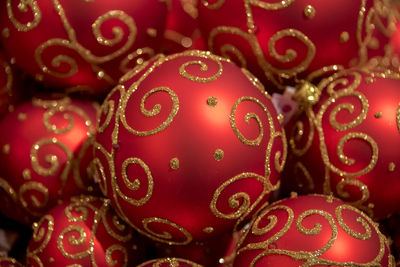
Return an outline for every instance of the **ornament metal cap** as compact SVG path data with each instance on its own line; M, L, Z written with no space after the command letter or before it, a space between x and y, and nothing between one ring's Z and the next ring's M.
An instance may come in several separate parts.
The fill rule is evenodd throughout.
M318 87L307 81L302 81L296 92L293 97L294 99L304 106L316 104L319 100L321 94L321 90Z

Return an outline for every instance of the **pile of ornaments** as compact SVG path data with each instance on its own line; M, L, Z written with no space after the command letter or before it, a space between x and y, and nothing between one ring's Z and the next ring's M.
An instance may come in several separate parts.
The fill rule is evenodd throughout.
M3 0L0 8L0 266L235 266L396 266L400 266L400 59L400 5L392 0L292 0L274 1L250 0Z

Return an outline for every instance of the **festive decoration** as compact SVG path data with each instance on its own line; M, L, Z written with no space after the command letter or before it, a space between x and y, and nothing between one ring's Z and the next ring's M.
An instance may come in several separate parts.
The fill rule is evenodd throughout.
M285 172L284 188L288 191L297 191L301 193L315 192L335 195L365 211L371 216L378 219L389 216L400 208L400 199L399 160L400 154L397 149L392 149L400 144L399 132L400 128L400 78L389 74L366 74L356 71L342 71L322 81L317 87L323 92L319 101L313 108L307 107L305 112L293 125L287 132L290 142L291 152ZM394 76L385 78L382 76Z
M92 197L82 196L78 198L74 196L71 201L58 206L49 211L39 222L33 224L34 233L27 250L27 259L28 265L33 267L40 266L74 266L133 266L137 263L138 257L133 231L122 222L118 218L111 208L108 200Z
M240 240L233 266L335 266L394 266L394 259L390 252L387 239L380 232L377 224L366 215L355 208L341 201L330 196L314 195L308 195L283 200L261 210L252 221L251 225Z
M0 256L0 267L23 267L23 265L18 262L14 259L9 257L4 257Z
M157 266L162 267L202 267L202 265L200 265L194 262L179 258L159 258L161 259L156 259L148 261L137 266L138 267L153 267Z
M302 79L311 80L326 73L351 66L360 66L367 63L371 65L378 64L380 57L390 57L388 44L390 35L394 30L395 16L388 0L359 0L349 1L345 0L313 1L300 0L270 1L246 0L242 1L210 0L203 0L199 2L199 23L209 48L213 52L230 58L242 67L247 68L260 79L264 82L269 84L273 83L276 87L284 89L286 84L282 82L291 77L297 82ZM266 89L272 91L274 87Z
M279 187L279 174L283 168L286 156L286 140L269 97L254 76L224 59L203 51L189 51L169 56L160 56L127 74L108 96L103 104L95 146L95 164L103 193L110 198L114 207L123 219L143 234L155 240L173 245L186 245L192 241L205 240L231 230L250 216L268 199L270 193Z
M198 20L197 22L198 13L196 5L197 0L171 0L168 13L166 27L164 34L163 48L164 52L168 54L180 52L189 49L205 50L205 45L198 27Z
M66 88L67 92L76 91L85 91L93 93L103 93L114 86L119 78L132 67L141 63L158 51L161 42L167 11L167 7L164 1L154 0L139 0L135 1L123 0L70 1L46 0L13 1L8 0L2 3L0 7L0 31L3 44L9 55L15 58L17 64L38 80L52 86Z
M6 215L16 220L30 224L33 218L38 218L59 202L72 196L87 192L93 191L93 181L89 180L88 169L89 164L93 157L91 147L95 130L95 124L98 108L95 103L73 100L66 98L51 100L36 99L19 105L10 113L5 116L0 122L0 179L0 197L1 201L0 210Z

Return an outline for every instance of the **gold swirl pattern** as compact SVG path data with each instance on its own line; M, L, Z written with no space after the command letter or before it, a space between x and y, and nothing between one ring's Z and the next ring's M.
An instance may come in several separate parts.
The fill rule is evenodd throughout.
M252 218L250 225L243 233L237 244L237 257L249 250L258 251L254 256L250 266L258 266L257 263L264 257L271 255L284 255L289 257L296 261L302 261L301 266L353 266L364 267L381 266L381 262L386 252L389 260L392 260L390 255L386 238L379 231L378 224L374 222L366 215L350 205L337 203L331 213L325 210L315 209L307 209L299 214L295 214L294 210L290 207L286 205L285 200L281 200L276 204L265 208ZM336 262L323 257L324 253L328 252L335 244L336 240L338 239L339 227L350 237L363 241L367 241L376 242L371 240L373 235L379 236L379 248L376 253L378 254L368 262L359 263L352 261L346 261ZM331 232L329 240L321 248L314 251L305 251L301 249L298 251L289 250L284 248L284 243L288 243L287 239L281 243L278 242L294 225L298 232L306 236L323 234L325 237L325 230L323 233L322 222L316 218L318 216L322 217L327 223ZM349 221L354 216L346 217L342 216L349 213L356 214L355 221L362 226L362 230L355 230L350 228ZM253 235L251 240L248 240L249 235ZM311 228L303 226L312 224ZM324 197L328 202L330 197ZM334 203L332 198L332 201L327 203ZM345 236L340 238L349 238Z
M17 203L17 195L15 191L6 180L0 177L0 188L4 190L3 191L9 195L11 199L14 203Z
M210 204L210 208L216 217L220 218L229 219L237 219L241 217L244 217L251 212L254 208L263 198L266 194L274 190L276 186L274 186L270 183L269 179L263 176L253 173L246 172L238 175L228 180L221 185L215 192L213 196L212 200ZM227 214L220 211L217 206L217 202L219 198L222 193L228 186L237 181L244 179L254 179L260 182L263 186L262 192L258 198L251 204L250 196L244 192L239 192L229 197L228 204L231 209L236 209L233 213ZM242 199L242 203L240 206L240 199Z
M312 190L314 187L314 181L310 173L307 169L302 162L299 161L295 163L294 168L294 173L298 178L298 171L302 171L301 172L306 179L306 180L308 184L307 188L308 190ZM305 186L301 183L303 182L298 182L298 186L301 187Z
M309 129L306 133L305 130L304 122L300 121L295 122L295 127L292 128L292 133L289 142L292 153L294 153L295 156L299 157L303 155L308 151L311 146L313 139L314 139L315 125L313 121L313 117L314 115L310 108L306 109L306 113ZM306 141L303 147L301 148L297 146L297 142L301 140L302 139L305 134L306 136Z
M207 0L201 0L202 4L208 8L209 9L218 9L222 7L224 5L225 1L226 0L217 0L214 4L210 4Z
M357 212L357 209L349 205L340 205L342 206L338 206L335 210L335 215L338 222L341 228L348 234L353 237L357 239L364 240L370 239L372 234L371 228L370 228L369 224L374 225L375 223L368 217L361 213L358 213L362 216L361 217L357 217L356 221L362 225L365 230L365 233L363 234L351 229L348 225L344 222L342 214L343 210L349 210Z
M101 113L106 115L106 117L103 123L104 124L99 125L98 130L99 134L100 133L104 132L105 128L110 124L112 117L114 113L115 106L115 102L112 100L108 100L106 99L102 105L101 108ZM99 118L99 122L100 124L100 120Z
M139 66L145 63L144 59L143 58L149 59L153 57L155 55L155 51L148 47L144 47L146 48L140 48L133 52L127 55L121 62L119 68L121 72L126 73L130 71L132 69L128 66L131 62L135 61L137 65L135 66Z
M65 64L69 66L69 70L65 72L59 72L55 70L50 69L43 61L42 56L43 52L49 47L59 46L60 47L64 47L69 49L74 50L74 46L67 40L63 39L57 39L52 39L48 40L37 47L35 51L35 59L38 65L43 72L59 78L64 78L69 77L75 75L78 71L78 65L75 59L69 56L65 55L58 55L52 59L51 63L52 67L59 68L61 64Z
M158 115L161 111L161 104L156 104L151 111L145 108L145 101L153 94L160 92L167 92L170 97L172 102L172 106L171 111L166 120L156 128L151 130L145 131L141 131L135 130L127 123L126 118L124 114L122 114L122 110L126 109L128 98L122 98L122 106L117 110L118 114L117 115L120 119L124 127L130 132L135 135L144 136L153 135L162 131L170 125L174 118L177 114L179 109L179 99L177 95L170 89L166 87L159 87L151 90L145 94L141 100L140 107L141 112L144 116L149 117Z
M105 258L106 256L106 261L109 266L121 266L126 267L128 263L128 257L126 249L123 246L115 244L106 249ZM122 263L120 263L112 258L112 254L116 251L118 251L123 254L123 258Z
M69 235L68 241L69 245L75 247L84 245L87 238L87 234L85 230L82 226L74 225L70 225L63 230L59 236L57 240L57 246L58 248L65 257L72 259L81 259L90 255L90 249L86 250L82 252L73 253L69 253L65 250L63 242L67 235Z
M37 254L42 253L48 244L51 238L52 234L54 230L54 219L51 215L47 214L40 219L38 223L34 223L32 229L33 227L33 234L32 238L34 242L39 243L37 242L41 242L39 246L32 250L28 247L27 252L27 257L31 257Z
M221 46L221 55L226 58L230 58L228 54L228 53L232 53L238 59L240 63L239 66L244 69L246 69L247 65L247 63L246 59L239 49L238 49L234 46L230 44L223 44L225 45Z
M85 208L81 203L77 202L73 202L73 203L67 206L64 210L66 216L69 222L80 222L85 221L89 218L88 217L89 212L86 206ZM75 211L73 212L77 213L81 215L75 216L73 215L72 211Z
M142 220L142 222L143 226L146 231L147 232L139 231L141 232L147 236L148 236L153 239L162 242L167 243L170 245L185 245L191 242L192 241L192 237L190 233L185 229L177 224L166 219L159 218L155 217L150 217L152 218L146 218ZM163 233L157 233L152 230L151 230L149 225L153 223L155 223L167 225L177 230L182 233L185 237L185 241L172 241L173 236L169 233L164 231Z
M208 70L208 66L202 61L200 60L196 60L194 61L190 61L185 63L179 68L179 72L181 76L192 81L194 81L204 83L212 82L222 75L223 70L222 65L220 61L215 61L218 65L218 72L214 75L210 77L202 77L194 76L190 74L186 71L186 67L190 66L191 65L199 65L201 71L205 72Z
M19 31L27 32L35 28L40 22L42 17L41 10L40 10L36 0L19 0L18 8L20 12L22 12L26 13L28 10L28 8L30 8L33 15L33 20L24 24L19 21L15 18L12 6L12 0L7 0L7 11L8 17L13 24L15 28Z
M369 216L373 217L373 210L369 208L367 208L365 204L369 198L370 197L370 193L368 188L365 184L358 180L356 180L349 178L343 178L336 186L336 191L339 196L344 199L346 199L350 198L350 194L349 193L345 191L345 186L353 186L360 190L361 194L361 198L357 200L352 202L351 204L368 213Z
M49 200L49 193L47 188L40 183L36 182L27 182L22 185L19 190L19 200L22 205L28 213L32 214L32 215L40 217L43 214L33 211L32 208L40 209L46 206ZM30 197L30 201L28 202L25 198L24 196L26 195L28 191L33 191L37 194L41 194L43 197L43 201L40 201L35 195L31 194L29 195Z
M299 65L294 67L290 69L284 69L278 70L280 69L272 68L276 71L281 71L289 75L293 73L298 73L304 71L309 65L314 58L316 51L315 45L311 41L308 37L301 32L295 29L286 29L278 32L273 35L270 39L268 45L269 53L277 60L283 63L287 63L293 61L297 56L297 52L291 49L287 50L284 56L280 55L276 50L275 47L276 42L281 39L287 37L292 37L297 39L304 43L307 48L307 55L304 61L299 64Z
M147 176L147 180L148 186L147 191L145 196L139 200L130 198L124 194L118 184L114 179L112 182L113 186L120 197L131 204L135 206L141 206L145 204L150 198L152 194L154 185L153 178L150 170L147 164L138 158L128 158L123 162L122 167L122 176L124 183L131 191L137 191L141 187L141 183L138 178L131 182L127 174L127 168L129 164L137 164L143 169Z

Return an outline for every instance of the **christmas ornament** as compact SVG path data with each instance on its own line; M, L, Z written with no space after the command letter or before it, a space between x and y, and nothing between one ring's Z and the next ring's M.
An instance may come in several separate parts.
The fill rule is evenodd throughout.
M23 267L23 265L18 262L14 259L9 257L4 257L0 256L0 267Z
M239 242L237 252L233 266L335 266L394 266L394 259L391 255L387 240L384 235L380 233L377 223L373 222L368 216L355 208L331 196L313 195L295 197L276 202L260 211L253 219L250 226Z
M18 105L13 112L7 114L0 122L0 197L1 201L0 210L6 215L18 221L30 224L34 218L38 218L60 201L68 199L72 196L87 192L93 191L93 182L88 174L88 166L93 157L92 152L92 146L93 136L96 130L95 125L98 109L95 103L75 100L64 98L53 100L35 98L31 101Z
M133 231L122 222L111 208L108 200L92 197L82 196L80 197L73 197L70 201L56 207L51 210L37 223L33 224L34 233L27 250L27 258L28 266L62 266L134 266L137 262L138 256L136 251L137 247L135 243Z
M47 0L13 1L6 0L0 7L0 24L1 38L5 49L9 55L15 58L16 64L38 80L55 87L66 88L67 92L82 91L94 93L103 93L108 89L112 88L120 77L132 67L153 55L159 48L166 18L167 8L163 1L153 0L130 1L126 0L73 1Z
M286 140L275 111L261 84L247 70L241 69L224 59L203 51L188 51L168 56L160 56L129 73L121 79L121 84L112 90L104 102L99 122L99 131L96 137L94 163L103 193L111 199L113 205L122 218L140 232L154 240L174 245L185 245L191 242L212 238L232 229L254 213L268 198L270 193L279 187L279 174L284 165L286 154Z
M166 27L164 34L163 47L163 51L168 54L175 53L190 49L205 50L205 44L202 38L198 25L197 16L198 18L197 4L197 0L171 0L169 3L169 11L168 11Z
M194 262L179 258L159 258L161 259L156 259L147 261L137 266L138 267L153 267L157 266L162 267L202 267L202 265L200 265Z
M266 84L273 84L279 88L284 89L285 79L297 81L304 79L311 80L326 73L351 66L358 66L368 63L374 66L383 56L390 58L387 45L389 41L390 34L394 31L395 15L388 0L359 0L351 1L341 0L319 1L293 0L268 2L255 0L234 1L216 0L201 0L198 7L200 27L211 51L234 60L239 66L247 68ZM271 91L276 87L266 88Z
M322 81L318 86L322 94L318 104L313 107L308 106L302 116L297 119L291 128L286 131L290 140L290 159L285 172L283 186L288 191L297 191L301 193L315 192L329 194L333 193L337 196L363 210L376 219L380 219L389 216L400 208L400 188L398 160L399 156L398 150L393 148L400 144L399 132L400 128L400 93L399 89L400 83L399 75L373 73L367 74L357 71L342 71Z

